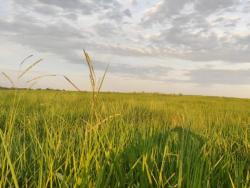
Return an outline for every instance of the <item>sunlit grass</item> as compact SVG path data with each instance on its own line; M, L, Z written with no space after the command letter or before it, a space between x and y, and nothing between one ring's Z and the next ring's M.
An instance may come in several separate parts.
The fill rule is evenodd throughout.
M246 188L250 187L250 100L210 97L165 95L155 94L130 94L104 93L100 92L107 70L107 68L98 83L94 69L94 65L88 54L84 50L84 55L89 71L92 93L83 92L65 75L46 74L31 79L26 83L33 84L45 77L63 76L68 83L79 92L20 90L0 90L0 187L105 187L185 187L189 188L220 187L239 187ZM19 74L18 79L22 78L42 60L39 60L28 66ZM15 88L15 82L3 71L4 78ZM31 54L21 62L20 67L32 56Z
M250 170L250 131L249 127L250 121L250 100L216 98L208 97L168 96L153 94L118 94L108 93L99 95L101 103L97 106L100 119L105 119L111 114L122 114L102 122L98 129L86 129L91 114L91 93L42 91L17 91L15 104L13 104L14 94L13 90L1 90L0 95L1 99L0 104L1 109L0 116L1 139L0 156L0 187L9 187L17 184L22 187L153 187L249 187Z

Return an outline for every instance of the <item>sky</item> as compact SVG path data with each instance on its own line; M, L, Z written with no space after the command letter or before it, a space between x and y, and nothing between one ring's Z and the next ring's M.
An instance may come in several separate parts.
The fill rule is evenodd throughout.
M90 90L88 71L83 55L83 48L87 51L93 59L97 75L101 77L107 65L110 66L103 87L103 91L136 92L158 92L162 93L240 97L250 98L250 0L103 0L0 0L0 71L9 75L15 82L18 87L29 87L27 81L37 76L49 74L66 75L82 90ZM74 90L70 84L64 80L62 76L42 78L32 87L37 88L53 88ZM18 81L18 73L40 58L44 60ZM11 86L8 81L1 73L0 78L0 86ZM33 57L29 59L20 68L20 62L32 53Z

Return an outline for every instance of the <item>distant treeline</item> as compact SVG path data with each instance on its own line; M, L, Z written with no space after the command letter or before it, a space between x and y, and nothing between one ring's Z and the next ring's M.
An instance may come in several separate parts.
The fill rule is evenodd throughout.
M46 90L61 91L67 91L63 89L59 90L61 89L54 89L48 88L44 89L40 88L35 89L27 88L20 88L6 87L0 86L0 90L14 90L12 89L19 90Z

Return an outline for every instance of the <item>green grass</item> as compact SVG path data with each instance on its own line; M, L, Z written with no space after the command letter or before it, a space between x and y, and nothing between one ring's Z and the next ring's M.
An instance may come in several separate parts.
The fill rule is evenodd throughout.
M188 96L175 96L155 94L125 94L101 93L99 102L95 107L98 117L91 115L91 93L43 91L20 91L6 90L0 90L0 187L102 187L188 187L192 188L217 187L225 187L250 188L250 100L210 97Z

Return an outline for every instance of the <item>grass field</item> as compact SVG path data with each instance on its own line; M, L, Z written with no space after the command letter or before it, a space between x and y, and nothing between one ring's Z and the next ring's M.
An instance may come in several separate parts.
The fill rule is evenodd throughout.
M92 114L91 93L77 92L42 91L28 91L0 90L0 187L102 187L179 187L200 188L209 187L216 188L225 187L250 188L250 100L193 96L177 96L154 94L126 94L102 93L94 109L97 114Z

